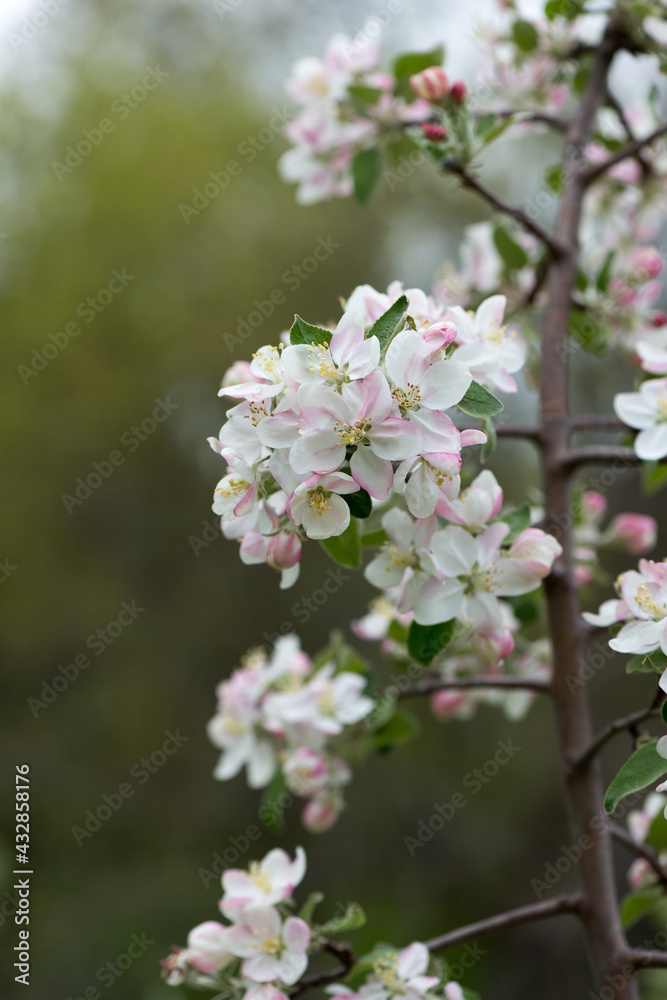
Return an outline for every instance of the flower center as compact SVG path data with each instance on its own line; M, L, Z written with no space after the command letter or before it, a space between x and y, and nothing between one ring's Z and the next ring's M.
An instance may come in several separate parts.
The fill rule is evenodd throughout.
M395 385L393 395L401 409L406 410L413 409L419 405L421 398L419 385L408 382L405 390Z
M657 401L658 419L659 423L667 422L667 397L663 396Z
M666 609L662 606L649 594L646 583L641 583L638 587L635 599L638 606L646 613L658 619L664 618Z
M342 440L345 445L356 445L364 440L371 425L370 421L357 420L352 424L335 422L334 431Z
M254 427L257 427L260 421L269 415L269 411L265 406L263 401L248 401L248 405L251 412L244 415L244 419L250 419Z
M263 953L275 955L280 953L281 949L280 939L274 937L263 939L261 949Z
M478 591L483 591L489 593L494 593L498 588L494 574L495 565L489 570L484 571L479 569L476 563L472 569L469 577L460 577L461 581L467 584L465 591L466 595L471 595Z
M436 485L440 487L447 481L451 481L452 477L438 469L425 459L423 459L429 477Z
M308 500L308 504L311 510L316 517L322 516L327 511L331 509L331 504L328 500L332 493L325 491L322 487L318 487L309 493Z
M283 375L280 363L280 354L278 349L273 346L267 346L262 348L252 356L257 360L262 373L262 377L275 384L283 382Z
M309 368L310 372L321 377L326 384L335 387L346 381L346 375L345 368L339 369L336 366L328 349L312 344L308 353Z
M375 975L379 978L392 993L402 993L404 990L404 983L398 975L396 961L388 958L381 958L376 960L373 966Z
M224 497L238 496L242 495L250 489L250 484L244 480L231 477L229 477L226 482L226 486L218 486L215 491L219 496Z
M413 553L402 552L394 545L386 543L384 547L386 555L388 556L388 564L385 570L389 571L396 568L409 567L417 565L417 558Z
M253 861L249 864L248 876L250 881L263 891L268 893L271 889L271 882L268 873L260 868L259 862Z

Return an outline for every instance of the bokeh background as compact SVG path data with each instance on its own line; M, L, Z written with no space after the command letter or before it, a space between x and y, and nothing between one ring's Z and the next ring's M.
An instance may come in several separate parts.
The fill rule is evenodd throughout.
M323 646L334 627L346 632L372 595L361 575L352 575L315 615L302 609L333 565L316 545L306 546L301 580L285 593L267 568L242 566L234 543L221 541L209 503L222 466L204 440L222 424L224 405L215 395L225 368L276 338L298 312L316 323L339 315L338 298L365 281L382 288L395 277L428 288L444 259L454 259L463 226L486 217L486 209L425 165L392 191L383 184L368 209L346 201L300 209L275 169L286 142L270 122L291 108L281 86L297 56L320 53L334 30L356 33L385 4L379 2L120 0L44 0L3 5L0 27L0 319L4 349L0 409L3 424L0 512L2 700L5 777L0 877L3 995L63 1000L95 995L114 1000L185 1000L189 992L162 984L158 963L195 923L216 918L219 881L208 876L218 855L257 823L258 797L240 779L221 785L210 777L217 756L203 730L214 709L214 687L251 648L289 621L311 653ZM349 898L362 902L370 922L353 936L359 951L379 940L407 943L535 898L531 884L570 842L561 799L549 704L537 703L524 722L514 723L487 707L470 723L439 724L417 703L424 735L399 753L370 760L349 787L349 807L332 833L319 837L303 832L295 805L279 838L265 830L241 863L276 846L305 845L310 865L303 891L322 888L331 912ZM583 997L591 986L577 927L567 918L486 939L463 983L494 999ZM471 24L492 9L491 1L459 5L406 0L383 32L387 54L444 41L451 72L470 79L480 55ZM12 982L13 765L32 766L32 982L28 990ZM488 181L520 202L539 193L541 168L556 158L555 142L545 135L520 146L504 141L485 168ZM411 856L404 841L510 736L523 750L429 842ZM589 684L598 723L649 700L651 679L627 677L613 659ZM619 361L592 362L579 351L575 381L581 407L603 411L629 376ZM511 502L522 500L536 468L530 445L503 443L494 458ZM608 494L610 509L660 513L663 500L641 498L637 473L627 471ZM135 791L95 834L77 842L73 830L127 781ZM224 338L277 288L285 299L250 338L233 347ZM181 209L231 159L242 171L195 216ZM53 166L106 116L115 126L71 171ZM124 601L144 610L97 656L86 641L117 619ZM182 747L146 778L139 762L161 748L167 732L182 734ZM66 498L115 451L122 457L98 486L76 503ZM295 281L293 274L321 239L337 245L315 272ZM103 969L126 952L134 934L150 944L121 976ZM158 66L165 77L130 111L123 96ZM141 439L135 432L162 400L172 413ZM62 670L84 652L92 663L64 686ZM243 151L262 128L273 132L253 160ZM628 749L622 738L606 757L610 775ZM528 416L535 397L528 394L519 416ZM610 560L610 575L628 562ZM130 276L111 286L113 271ZM618 857L621 882L628 858ZM82 331L67 341L71 322Z

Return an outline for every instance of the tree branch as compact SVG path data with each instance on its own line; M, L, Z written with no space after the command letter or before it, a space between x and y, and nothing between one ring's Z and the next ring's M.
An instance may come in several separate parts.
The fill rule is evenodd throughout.
M609 88L607 94L607 103L617 116L625 132L628 139L633 143L637 138L628 119L624 108ZM652 167L644 157L640 150L634 155L641 168L645 178L652 173Z
M532 690L536 692L548 693L550 689L550 681L538 678L525 678L509 676L490 677L486 676L464 677L445 679L438 677L427 677L398 691L397 699L432 693L439 690L456 689L487 689Z
M646 860L651 866L657 875L660 881L663 885L667 885L667 871L660 862L658 854L650 845L636 842L628 831L619 825L610 823L608 825L611 835L618 843L622 844L638 856Z
M613 736L624 730L629 729L650 718L661 715L661 709L656 707L649 708L637 711L610 723L598 733L585 749L573 760L571 765L573 769L579 768L592 759Z
M532 110L525 110L507 109L493 112L497 117L505 119L520 116L515 124L520 124L527 122L543 123L561 132L565 132L569 126L569 120L561 117L543 112ZM475 117L481 117L484 112Z
M461 164L454 160L443 160L442 168L459 177L462 186L476 193L499 212L512 218L535 236L547 247L554 258L562 257L564 249L550 233L538 224L519 208L502 200L478 180Z
M619 418L605 415L582 415L580 416L573 416L570 421L570 425L573 430L587 430L600 429L623 430L628 428Z
M430 951L435 952L453 947L488 933L500 931L543 919L564 914L575 914L580 911L582 903L581 894L571 894L527 905L465 926L444 934L425 942Z
M501 425L496 426L496 433L499 437L532 439L538 443L541 438L541 430L538 426L528 425Z
M563 456L561 460L563 467L573 470L579 465L588 464L607 464L620 461L626 468L641 465L642 461L631 448L609 445L592 445L569 450Z
M667 968L667 952L659 952L640 949L634 949L630 951L622 953L620 960L621 964L632 964L636 969L657 968Z
M585 186L589 186L608 170L617 164L630 157L632 157L651 144L667 132L667 125L663 125L657 129L648 136L642 139L638 139L619 150L604 162L589 168L582 173L582 180Z

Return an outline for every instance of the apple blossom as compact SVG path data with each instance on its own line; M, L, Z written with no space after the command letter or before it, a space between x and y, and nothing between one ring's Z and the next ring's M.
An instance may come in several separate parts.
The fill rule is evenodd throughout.
M667 456L667 378L642 381L638 393L618 393L614 399L614 409L619 418L639 432L634 442L634 449L639 458L646 460L657 460Z
M259 983L278 981L287 985L293 984L302 976L308 965L307 949L311 939L311 932L307 923L297 917L289 917L283 922L277 910L272 907L255 906L246 909L239 921L227 930L226 939L231 954L244 959L240 971L246 978ZM256 877L265 877L266 870Z
M294 862L282 849L275 849L269 852L261 862L251 862L248 870L228 869L222 874L222 887L224 893L219 905L223 914L231 920L244 919L251 910L258 909L263 910L287 899L292 895L293 890L303 879L306 869L306 858L303 848L297 847Z
M512 376L523 367L526 355L525 346L515 332L506 333L506 325L502 325L507 300L504 295L495 295L482 302L475 313L466 312L459 306L451 306L446 316L457 326L457 348L452 358L466 365L475 379L482 384L489 385L505 392L517 392L517 385Z

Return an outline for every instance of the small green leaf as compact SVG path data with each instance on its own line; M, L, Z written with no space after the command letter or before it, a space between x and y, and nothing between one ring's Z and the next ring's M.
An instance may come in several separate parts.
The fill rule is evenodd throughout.
M667 819L664 814L664 810L662 808L652 821L646 836L646 842L660 853L667 850Z
M262 794L259 812L258 814L268 829L277 832L285 828L284 810L279 804L280 797L288 790L283 773L279 770L271 782Z
M528 260L527 254L524 250L509 234L503 226L498 226L494 229L493 238L496 249L509 268L514 269L521 269L527 264Z
M589 311L577 309L573 309L570 315L570 332L584 349L596 355L601 355L606 349L609 337L609 330Z
M407 640L408 628L397 620L393 619L390 624L388 630L388 637L399 643L405 644Z
M379 88L361 85L353 85L347 88L352 101L360 105L376 104L384 92Z
M484 387L475 381L473 381L464 396L457 405L465 413L470 416L483 420L496 414L503 409L503 404L491 393Z
M653 741L641 747L635 752L621 769L609 787L606 794L604 804L606 813L612 813L619 801L629 794L642 789L652 784L667 772L667 760L656 753L657 741Z
M664 672L667 668L667 656L660 648L646 654L646 659L649 660L654 670L660 673Z
M665 701L662 706L661 709L661 714L663 721L667 722L667 701Z
M517 46L524 52L531 52L537 47L539 40L539 36L535 27L531 22L521 19L519 19L512 24L512 36Z
M615 254L616 251L612 249L608 253L596 279L596 286L598 291L602 293L606 292L609 284L611 269Z
M363 534L361 539L363 547L373 547L382 545L389 540L386 533L382 528L377 530Z
M322 545L333 559L340 564L348 567L357 568L361 565L361 546L360 523L356 518L351 518L350 524L342 534L322 540Z
M352 164L352 169L355 197L360 204L365 204L369 199L381 175L382 169L382 160L380 152L375 146L371 148L362 150L356 154Z
M572 20L578 16L581 11L581 2L576 2L576 0L548 0L545 9L546 16L549 20L553 20L558 16L564 17L569 20Z
M503 545L511 544L522 531L529 527L530 523L530 505L524 504L498 517L496 520L501 521L509 525L510 529L509 533L503 541Z
M397 713L383 726L373 734L372 741L375 748L380 752L387 751L405 743L419 735L420 727L418 719L409 713Z
M563 172L562 164L555 164L548 168L545 173L544 178L546 186L555 194L560 194L562 190Z
M389 695L384 695L376 701L375 706L368 715L364 718L363 723L365 728L368 732L373 733L385 726L388 721L394 716L396 708L396 701L394 697Z
M361 487L358 491L348 494L343 494L342 498L349 507L351 515L356 518L365 519L369 517L372 511L372 501L370 495Z
M485 462L490 458L494 451L497 443L497 436L495 426L490 418L483 421L483 429L486 434L487 438L486 442L482 445L481 456L482 462Z
M403 320L409 304L406 296L402 294L389 308L384 314L377 319L366 335L366 339L376 336L380 343L381 353L383 357L393 337L404 325Z
M300 316L296 315L290 333L290 345L309 345L313 344L328 347L333 333L307 323Z
M497 116L490 112L482 115L480 117L476 122L474 128L474 134L477 138L481 138L495 126L497 120Z
M642 477L644 489L650 496L660 491L667 482L667 463L659 463L651 461L642 463Z
M626 665L626 673L630 674L641 673L653 673L655 669L649 659L645 655L640 655L632 658Z
M308 897L299 911L298 916L308 923L312 923L312 918L314 911L317 906L324 898L324 893L317 891L313 891Z
M430 626L420 625L413 620L408 633L408 650L413 659L424 665L429 665L436 655L442 651L451 641L456 623L456 619L452 619L446 622Z
M620 910L622 926L626 930L648 914L658 903L664 899L664 895L660 887L652 890L645 890L641 892L628 894L622 899Z
M347 905L346 911L342 914L334 917L316 929L326 935L336 934L356 929L362 927L366 922L366 917L364 912L358 903L350 901Z

